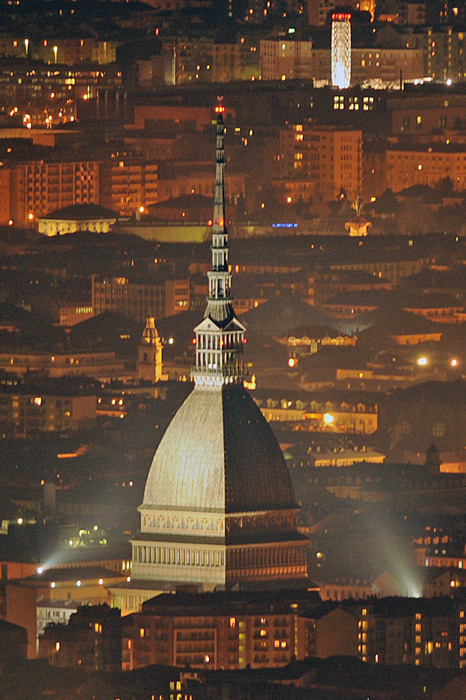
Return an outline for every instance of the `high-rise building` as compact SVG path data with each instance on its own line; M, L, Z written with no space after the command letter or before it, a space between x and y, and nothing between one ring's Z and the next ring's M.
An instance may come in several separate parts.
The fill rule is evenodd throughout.
M351 13L339 13L332 14L331 56L331 71L332 85L341 89L350 87L351 77Z
M245 341L245 326L237 319L232 303L224 188L224 140L223 107L219 106L217 112L216 172L214 214L212 230L212 268L208 273L209 291L204 318L195 328L196 365L191 372L195 387L173 418L155 454L147 479L141 513L141 531L133 539L132 580L115 591L114 602L126 612L157 592L176 589L180 585L192 584L204 590L275 581L283 584L291 579L305 582L307 578L306 539L297 529L298 512L288 471L282 453L270 427L244 386L243 348Z

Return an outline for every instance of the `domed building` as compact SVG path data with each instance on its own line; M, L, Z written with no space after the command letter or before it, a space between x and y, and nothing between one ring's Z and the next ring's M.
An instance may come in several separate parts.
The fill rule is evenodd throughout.
M260 410L244 387L243 349L245 342L245 328L237 318L232 305L224 190L224 142L223 107L217 107L216 182L212 242L212 269L208 272L209 292L204 318L195 328L196 364L192 371L194 388L171 421L154 456L147 480L141 512L141 530L133 539L132 575L131 588L169 590L181 585L194 584L200 591L274 581L307 580L306 540L297 530L298 511L287 467L275 436Z

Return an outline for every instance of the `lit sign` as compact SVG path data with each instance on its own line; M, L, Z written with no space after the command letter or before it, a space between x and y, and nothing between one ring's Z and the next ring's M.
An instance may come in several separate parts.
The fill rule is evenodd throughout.
M272 226L272 228L296 228L298 227L298 223L273 223Z

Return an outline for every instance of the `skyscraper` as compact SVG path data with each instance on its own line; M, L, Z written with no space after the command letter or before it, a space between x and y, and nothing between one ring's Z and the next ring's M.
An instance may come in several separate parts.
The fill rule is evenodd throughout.
M195 328L196 364L192 371L194 388L173 418L155 454L147 479L141 513L141 530L133 539L132 579L127 588L171 590L182 584L194 584L201 590L210 590L255 582L305 580L307 576L306 538L297 531L298 510L283 455L270 427L244 386L243 348L245 341L245 328L235 315L231 293L231 274L228 261L229 250L225 211L224 176L225 165L223 107L218 105L217 110L216 175L212 246L212 269L208 272L209 292L204 318Z

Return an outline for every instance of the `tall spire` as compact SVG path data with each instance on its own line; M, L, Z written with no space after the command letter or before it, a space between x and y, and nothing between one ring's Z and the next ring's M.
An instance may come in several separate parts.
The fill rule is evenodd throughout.
M212 238L212 270L208 272L209 284L209 293L205 315L219 322L224 322L234 315L231 296L231 275L228 265L228 234L226 222L224 173L225 169L223 112L225 108L220 104L216 107L217 119L216 144L216 169L214 211Z
M225 187L224 176L225 168L223 106L220 101L216 108L217 119L216 134L216 171L213 226L212 231L212 269L208 271L209 291L204 319L195 329L196 357L196 366L191 373L197 385L218 386L230 383L242 383L244 378L244 370L242 358L245 328L236 318L231 295L231 275L228 259L229 248L225 206Z

